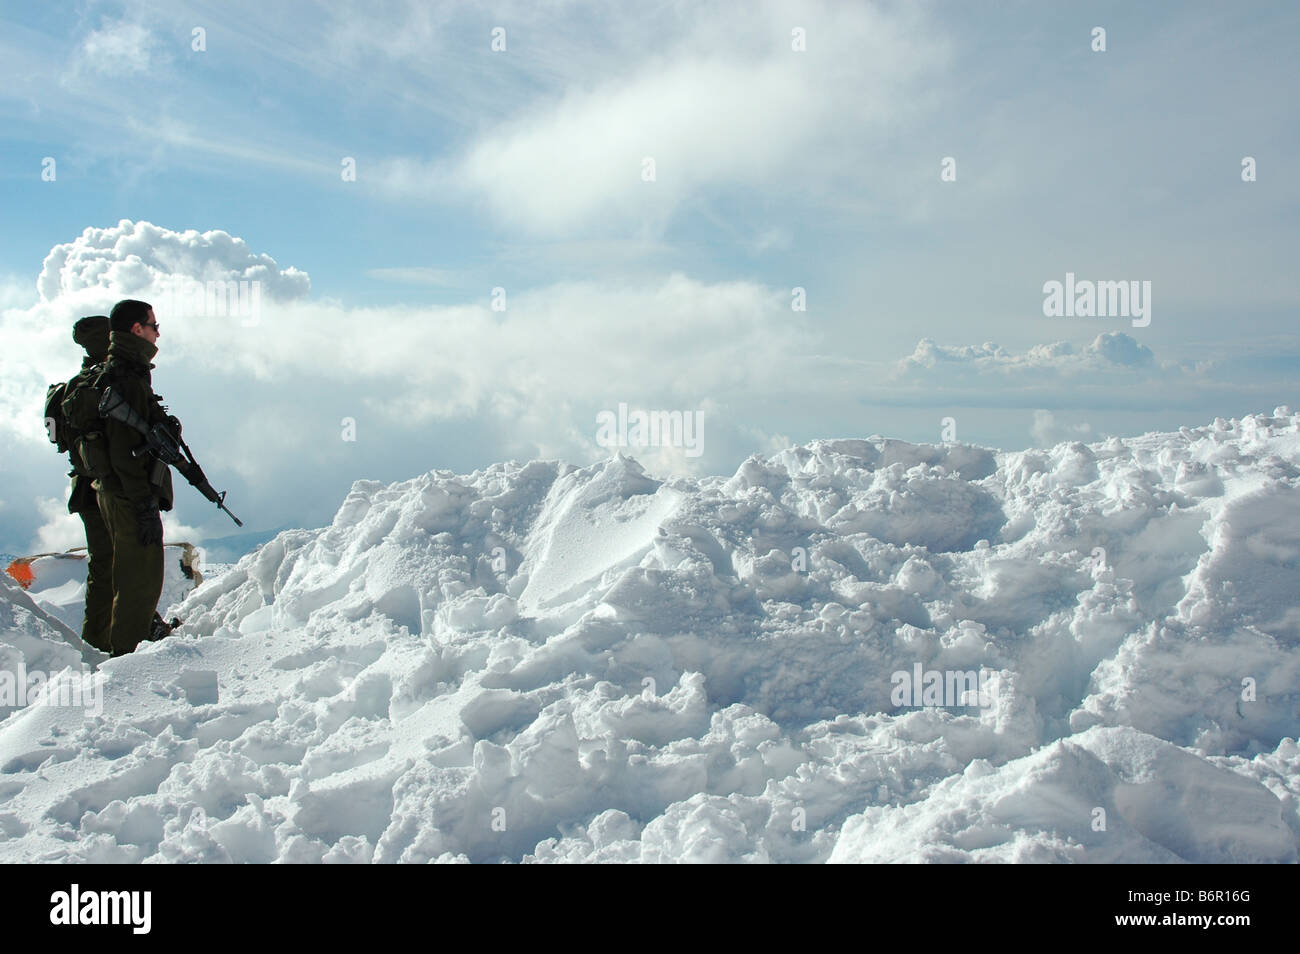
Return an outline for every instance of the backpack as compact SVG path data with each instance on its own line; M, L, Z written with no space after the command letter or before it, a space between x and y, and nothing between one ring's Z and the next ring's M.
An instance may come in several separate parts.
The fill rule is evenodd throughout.
M97 479L111 474L111 466L104 434L104 423L98 411L102 391L110 382L107 365L101 363L82 370L63 386L57 414L46 413L55 420L55 428L63 435L59 445L62 450L65 445L73 450L71 456L74 469L79 475ZM55 385L47 396L47 405L55 393Z
M71 449L69 430L62 409L62 403L66 394L67 383L58 383L48 385L44 408L44 422L48 437L51 443L55 444L59 453L68 453Z

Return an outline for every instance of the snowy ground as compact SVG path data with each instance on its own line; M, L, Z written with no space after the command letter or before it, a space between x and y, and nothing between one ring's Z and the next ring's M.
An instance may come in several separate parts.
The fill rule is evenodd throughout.
M440 470L396 485L357 481L329 528L284 532L175 606L189 633L104 663L103 711L34 703L0 722L0 860L88 861L1296 861L1300 831L1300 414L1276 413L1133 439L1013 453L882 440L823 441L745 462L732 478L657 480L624 456L582 469L554 461L499 465L465 477ZM65 625L7 580L0 583L0 664L52 671L80 661ZM895 704L895 672L974 673L996 673L988 699L928 697Z

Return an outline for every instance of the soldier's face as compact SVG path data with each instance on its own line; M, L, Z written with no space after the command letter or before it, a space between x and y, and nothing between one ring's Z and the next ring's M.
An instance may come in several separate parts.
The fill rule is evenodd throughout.
M152 308L148 312L148 322L140 324L140 329L139 335L147 339L151 343L156 345L160 335L159 327Z

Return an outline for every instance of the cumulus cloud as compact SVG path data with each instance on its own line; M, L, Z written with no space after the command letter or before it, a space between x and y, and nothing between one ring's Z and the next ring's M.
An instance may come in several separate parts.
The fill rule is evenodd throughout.
M244 241L222 230L176 232L145 221L137 222L124 219L110 228L86 228L76 240L54 246L46 257L36 284L42 300L49 303L61 298L72 302L115 299L146 294L176 277L202 281L259 281L263 294L278 301L305 297L311 288L308 274L293 267L281 269L270 255L252 253Z
M272 306L304 298L311 288L307 274L293 267L281 269L269 255L252 253L244 241L223 231L174 231L145 222L122 221L109 228L87 228L73 241L54 246L45 259L36 283L37 302L29 307L6 307L0 315L0 330L7 345L0 353L0 430L25 441L45 441L41 408L47 384L66 379L83 354L71 341L71 326L78 316L108 313L114 302L130 296L152 301L189 281L222 286L231 281L258 281L262 299ZM164 326L164 348L172 344L175 326ZM189 339L211 348L211 334ZM204 318L208 325L229 325L218 317ZM185 353L187 335L179 335L180 353ZM20 300L16 295L4 294L5 303ZM159 315L160 324L173 316Z
M1039 344L1017 353L990 341L977 345L942 345L929 338L920 339L912 354L893 364L885 378L883 390L898 399L908 394L921 403L974 402L982 406L1057 407L1110 406L1119 401L1158 407L1176 396L1181 400L1194 399L1194 383L1209 384L1212 366L1158 361L1150 348L1123 332L1103 332L1082 348L1066 340Z
M76 241L56 246L46 258L38 284L42 300L32 308L6 312L5 334L23 349L25 361L5 359L12 385L38 365L25 383L28 407L43 391L42 380L66 371L77 354L70 341L70 322L80 313L105 312L121 297L146 296L170 279L263 281L265 309L253 334L238 314L177 316L156 308L163 330L159 366L185 366L187 376L208 374L283 383L300 377L316 389L356 388L356 401L410 425L486 411L541 435L560 429L565 407L672 398L681 402L759 387L774 376L797 342L783 294L752 282L703 283L678 272L641 283L564 282L511 294L502 312L487 303L428 307L353 308L308 298L309 276L293 267L281 268L269 255L252 253L243 241L224 232L176 232L144 222L124 222L110 229L87 229Z
M1122 331L1097 333L1091 342L1080 347L1069 341L1047 342L1016 352L991 341L976 345L944 345L923 337L910 355L885 367L860 393L861 402L891 406L1041 409L1054 411L1189 411L1212 415L1225 406L1265 406L1286 379L1283 369L1270 366L1266 356L1243 356L1229 368L1223 361L1161 360L1150 347ZM1056 428L1063 438L1078 436Z
M896 379L902 381L926 381L941 376L946 382L988 380L996 377L1045 380L1060 375L1095 375L1121 368L1137 368L1154 365L1154 354L1148 347L1122 332L1105 332L1096 336L1090 344L1079 350L1067 340L1033 346L1022 354L1013 353L992 342L975 345L943 346L928 338L920 339L913 353L896 364ZM1178 365L1166 365L1167 370L1180 370Z
M1149 366L1154 362L1154 355L1151 350L1125 333L1105 333L1096 338L1089 349L1094 354L1114 364L1135 367Z

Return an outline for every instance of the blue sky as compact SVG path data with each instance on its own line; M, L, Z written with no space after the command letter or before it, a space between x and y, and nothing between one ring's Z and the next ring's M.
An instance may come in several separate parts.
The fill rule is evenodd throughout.
M957 439L1007 449L1191 425L1296 404L1297 69L1293 56L1300 11L1293 3L699 3L695 4L179 3L0 4L0 299L7 459L0 469L0 551L63 544L77 528L57 513L64 477L39 428L39 397L78 362L67 330L76 317L133 293L139 276L237 277L258 263L307 274L310 286L281 281L257 327L165 315L155 383L184 421L196 452L251 528L328 522L354 478L397 480L435 467L466 471L508 458L600 459L594 414L618 405L703 411L706 453L694 459L661 447L631 450L653 472L731 473L745 456L821 437L881 435L937 442L942 417L956 420ZM1043 284L1070 271L1083 278L1152 282L1152 323L1140 329L1121 319L1043 317ZM225 518L184 488L170 533L221 534ZM807 289L808 311L790 311L792 287ZM1256 158L1258 181L1241 181L1242 157ZM940 161L955 157L957 180L940 181ZM341 180L342 157L356 159L356 182ZM490 310L494 287L507 290L506 312ZM1106 28L1106 52L1090 49L1095 26ZM40 179L45 156L57 159L56 181ZM59 267L42 267L57 246L70 246ZM342 419L356 420L357 440L340 439ZM655 157L656 181L641 178L645 156ZM205 29L206 51L192 50L193 28ZM791 50L793 28L805 30L806 50ZM495 27L505 29L506 50L490 49ZM211 232L243 240L234 252Z

